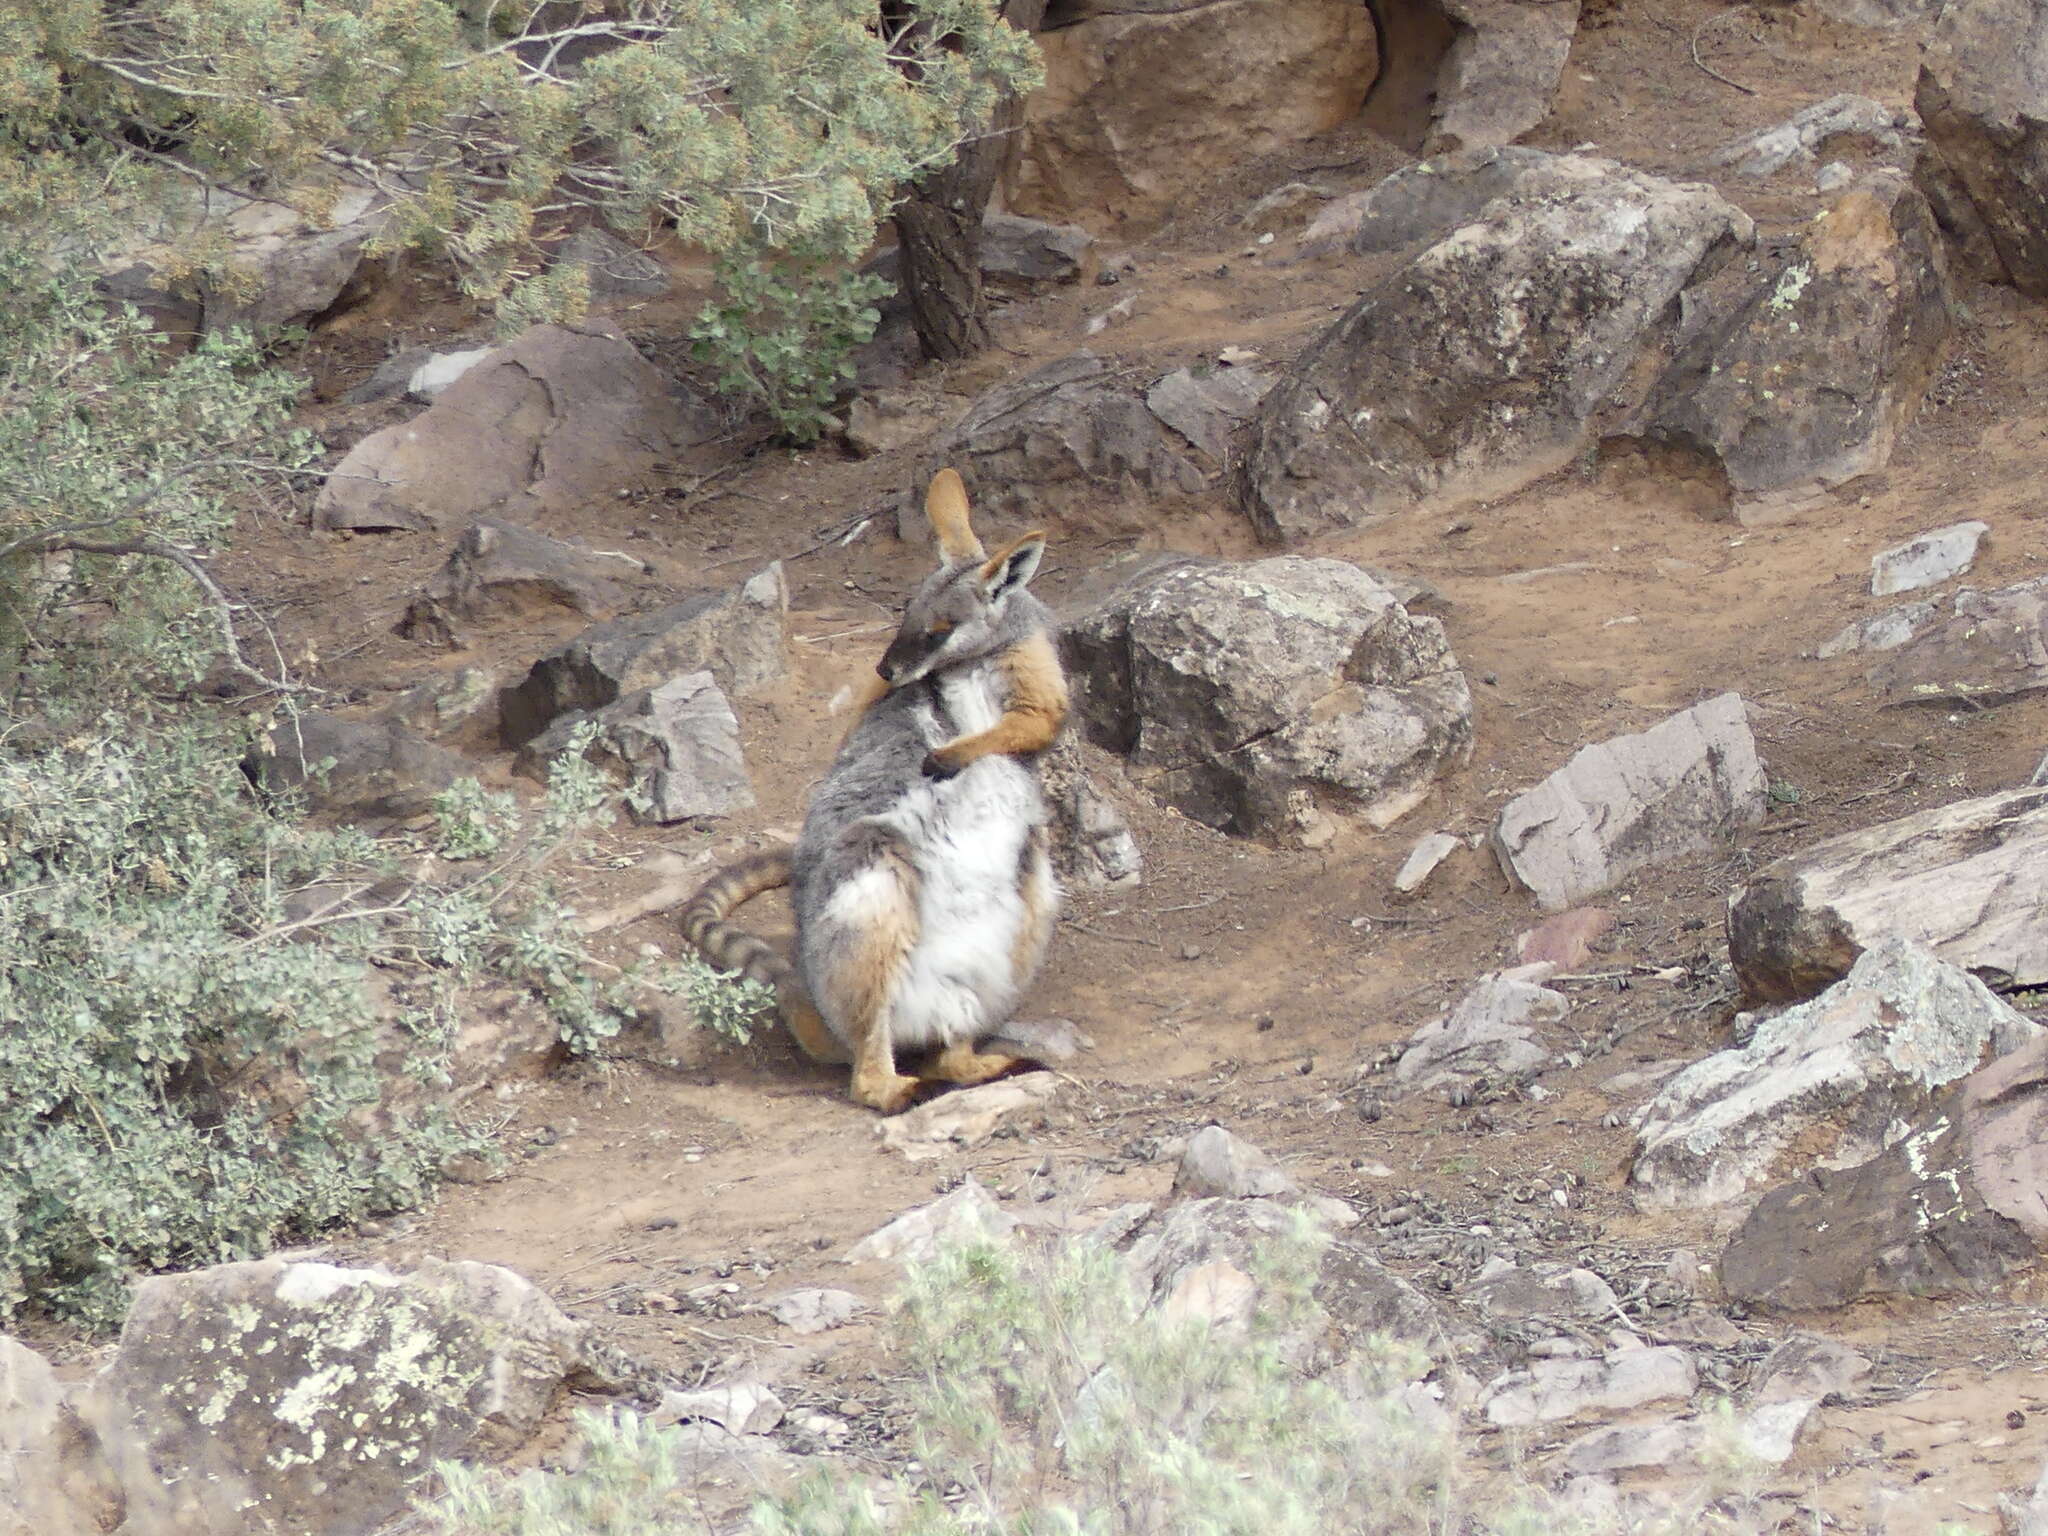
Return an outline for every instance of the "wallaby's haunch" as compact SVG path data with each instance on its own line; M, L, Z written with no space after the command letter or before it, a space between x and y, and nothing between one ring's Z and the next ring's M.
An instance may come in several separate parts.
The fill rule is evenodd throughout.
M1044 534L1032 531L990 557L970 528L965 486L946 468L932 482L925 506L941 550L941 565L914 593L856 720L812 799L796 847L757 855L715 876L682 910L683 933L715 967L742 972L777 989L780 1016L814 1059L852 1063L852 1097L888 1114L908 1106L923 1081L897 1071L896 1052L931 1050L924 1078L951 1083L984 1082L1012 1066L1015 1058L975 1048L1004 1021L1040 968L1059 899L1047 852L1046 811L1036 756L1051 744L1066 718L1067 694L1045 607L1025 589L1044 554ZM795 972L771 947L725 921L740 901L784 883L791 885L798 936Z

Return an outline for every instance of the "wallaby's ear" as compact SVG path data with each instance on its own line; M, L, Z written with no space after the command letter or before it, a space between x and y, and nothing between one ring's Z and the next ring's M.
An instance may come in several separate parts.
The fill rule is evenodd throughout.
M991 602L1028 584L1037 571L1045 550L1046 536L1044 530L1035 530L1025 534L987 559L981 568L978 579L984 594Z
M946 562L956 564L985 558L985 550L970 526L967 493L962 479L954 469L947 467L938 471L931 482L926 499L927 516Z

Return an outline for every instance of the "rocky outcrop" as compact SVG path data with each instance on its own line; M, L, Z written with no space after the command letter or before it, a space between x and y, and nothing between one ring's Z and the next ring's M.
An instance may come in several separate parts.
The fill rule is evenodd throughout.
M507 746L523 746L564 714L604 710L637 690L655 688L683 674L707 670L727 694L743 694L781 677L786 670L785 635L787 588L778 562L736 588L698 595L656 610L592 626L562 648L538 660L524 679L501 697L503 732Z
M1661 378L1636 432L1699 454L1719 470L1745 520L1885 466L1938 369L1951 326L1939 236L1925 202L1900 175L1871 177L1814 219L1788 261L1765 283L1744 280L1722 317L1709 321L1687 341Z
M2034 297L2048 297L2048 0L1950 0L1942 8L1923 56L1914 99L1934 161L1970 204L2009 281Z
M1512 880L1533 892L1545 910L1558 911L1610 888L1636 871L1716 843L1737 827L1762 819L1767 787L1741 696L1728 692L1663 721L1648 730L1584 748L1541 785L1515 798L1502 810L1491 836L1496 857Z
M681 674L651 689L641 689L594 713L569 712L561 715L519 752L519 768L535 778L545 778L549 764L568 749L578 727L588 721L596 728L585 754L625 782L625 806L638 823L667 824L703 817L724 816L752 807L754 800L734 711L708 670Z
M1732 894L1728 912L1729 952L1747 996L1761 1001L1809 997L1846 974L1861 953L1889 937L1922 943L1946 962L2006 986L2048 986L2048 787L2029 789L1968 799L1835 837L1769 864Z
M1579 23L1580 0L1439 0L1456 33L1438 71L1432 135L1435 146L1452 149L1507 145L1547 119Z
M1108 221L1124 236L1145 232L1170 215L1193 181L1226 173L1251 158L1274 154L1355 116L1378 67L1372 15L1353 0L1171 0L1069 13L1071 23L1039 34L1048 83L1028 101L1015 159L1005 175L1005 203L1012 211L1068 222Z
M1934 1111L1872 1160L1846 1171L1815 1170L1764 1195L1720 1260L1721 1283L1731 1299L1749 1305L1804 1312L1884 1296L1989 1295L2048 1251L2048 1035L1989 1063L1938 1098Z
M1073 517L1079 498L1179 498L1201 491L1207 480L1181 436L1168 428L1135 387L1098 357L1083 350L988 391L934 441L927 471L915 477L915 484L927 484L930 471L951 464L966 478L977 514L1057 526ZM919 500L906 497L898 514L899 532L908 539L929 538Z
M2013 1010L1977 980L1908 940L1887 939L1864 953L1844 979L1819 997L1758 1023L1747 1045L1717 1053L1675 1075L1634 1117L1639 1143L1629 1177L1639 1201L1650 1207L1694 1207L1723 1203L1813 1167L1843 1169L1862 1164L1896 1139L1899 1126L1925 1121L1939 1089L2042 1034L2041 1028Z
M616 330L600 322L535 327L466 370L422 415L374 433L354 446L322 488L313 509L316 527L354 530L431 529L485 515L521 522L537 512L611 494L713 432L709 410L676 391Z
M2048 577L1990 591L1967 589L1957 592L1946 611L1938 610L1902 642L1890 648L1871 673L1871 679L1889 703L1947 707L1960 703L1978 706L1997 704L2048 689Z
M1707 188L1668 182L1600 160L1564 156L1545 168L1573 190L1503 198L1408 262L1364 297L1308 350L1261 404L1238 484L1239 500L1261 538L1278 542L1424 505L1503 495L1561 466L1641 403L1650 382L1641 365L1646 351L1672 338L1680 297L1753 239L1751 220Z
M1305 801L1321 800L1384 827L1419 803L1439 775L1464 760L1471 745L1470 692L1437 620L1412 616L1374 579L1342 561L1281 558L1242 565L1166 556L1103 574L1101 595L1067 615L1062 642L1080 719L1089 741L1128 758L1135 781L1184 813L1222 830L1280 836L1297 826Z

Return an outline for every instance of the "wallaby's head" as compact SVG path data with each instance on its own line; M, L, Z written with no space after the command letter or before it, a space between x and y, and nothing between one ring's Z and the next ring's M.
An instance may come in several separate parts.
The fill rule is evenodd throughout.
M979 659L1013 640L1004 623L1008 609L1037 571L1046 544L1043 531L1029 532L990 556L971 529L965 486L956 472L947 467L936 474L927 495L926 512L941 549L941 565L910 597L901 627L876 669L893 688L915 681L936 670Z

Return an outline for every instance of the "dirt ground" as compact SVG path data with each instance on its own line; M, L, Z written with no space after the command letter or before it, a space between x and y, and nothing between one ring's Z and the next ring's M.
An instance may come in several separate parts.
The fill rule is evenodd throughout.
M1156 1147L1213 1119L1283 1159L1303 1184L1353 1202L1399 1272L1453 1290L1490 1255L1567 1258L1605 1274L1645 1335L1693 1344L1730 1388L1797 1323L1846 1339L1878 1363L1872 1398L1826 1412L1826 1429L1770 1484L1771 1508L1799 1527L1928 1531L1943 1517L1991 1532L1994 1496L2034 1479L2048 1455L2048 1331L2039 1284L1995 1303L1876 1307L1810 1319L1744 1318L1703 1346L1694 1305L1665 1276L1673 1251L1719 1252L1712 1217L1637 1213L1622 1189L1632 1098L1601 1091L1619 1072L1720 1047L1733 1009L1721 928L1726 894L1755 866L1827 835L2024 780L2048 745L2048 698L1963 714L1879 707L1857 658L1812 659L1833 632L1884 605L1866 594L1869 555L1936 524L1975 516L1994 530L1971 581L1989 587L2041 575L2048 550L2048 317L2011 293L1958 283L1968 314L1936 392L1888 466L1775 527L1750 528L1704 513L1682 485L1595 462L1458 517L1402 515L1303 547L1425 581L1476 694L1476 753L1426 804L1385 833L1350 824L1320 853L1258 847L1134 801L1147 876L1136 891L1074 896L1027 1015L1071 1019L1092 1038L1041 1123L979 1149L913 1165L880 1145L875 1117L847 1101L842 1072L809 1066L778 1036L738 1050L680 1034L621 1042L624 1054L501 1094L506 1170L334 1244L335 1254L402 1265L429 1253L510 1264L631 1350L691 1379L746 1357L792 1404L849 1414L859 1450L886 1457L903 1417L871 1324L796 1341L740 1309L751 1299L801 1285L843 1285L881 1303L890 1277L840 1264L848 1243L971 1174L1009 1200L1079 1209L1164 1195L1173 1171ZM1459 853L1413 901L1392 894L1391 876L1415 840L1438 828L1466 836L1578 749L1732 688L1746 696L1777 794L1769 819L1711 855L1647 873L1601 902L1620 917L1552 1040L1569 1055L1530 1091L1463 1106L1391 1095L1374 1067L1479 974L1513 959L1513 938L1541 915L1479 852ZM590 907L626 898L652 882L636 865L661 850L712 865L794 824L840 730L827 701L872 663L926 557L896 540L885 507L915 473L909 452L860 462L837 448L764 452L709 482L748 442L739 437L670 477L541 527L644 558L679 590L729 583L780 557L792 583L792 675L772 692L738 702L760 811L710 830L618 828L573 882ZM1305 146L1287 162L1233 168L1146 243L1096 254L1135 266L1113 289L1089 281L1006 304L993 353L910 382L943 407L1082 345L1085 320L1135 293L1132 317L1086 342L1132 368L1160 372L1238 345L1284 362L1379 274L1353 257L1293 262L1289 234L1262 248L1234 221L1260 192L1302 178L1336 194L1368 186L1406 157L1360 129ZM1694 66L1691 40L1718 7L1667 0L1590 9L1540 148L1585 146L1660 173L1704 181L1713 148L1839 90L1911 104L1912 41L1747 10L1705 32L1701 57L1740 89ZM436 668L476 664L511 679L574 628L494 632L464 654L433 653L391 633L408 596L446 556L446 535L318 535L284 513L252 519L232 570L295 654L313 647L322 683L373 704ZM1038 589L1053 602L1106 559L1136 547L1258 553L1219 481L1177 505L1075 504L1061 522ZM308 350L323 396L308 418L332 431L353 419L333 399L394 345L438 340L474 323L426 276L323 328ZM1792 172L1769 184L1722 183L1770 236L1817 211L1810 183ZM690 297L618 314L633 334L676 348ZM680 941L658 916L608 936L621 954ZM845 545L818 539L866 510L878 514ZM774 929L772 897L749 916Z

